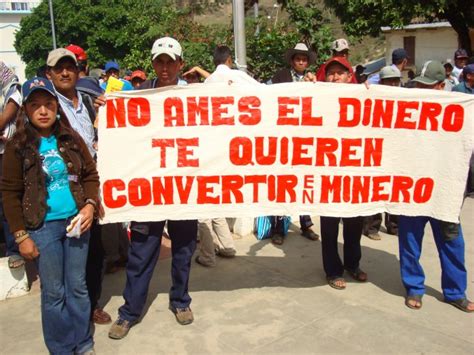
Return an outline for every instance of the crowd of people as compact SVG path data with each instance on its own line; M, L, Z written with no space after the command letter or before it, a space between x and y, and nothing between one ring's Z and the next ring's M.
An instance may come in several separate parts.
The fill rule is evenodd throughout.
M86 52L76 44L52 50L38 76L19 84L11 71L1 62L0 75L4 100L0 123L0 129L3 133L0 149L1 167L2 218L10 268L19 268L28 260L35 260L41 281L41 308L44 340L50 353L93 354L94 350L91 323L103 324L112 323L112 317L99 306L104 272L113 272L125 266L126 284L123 292L124 302L107 335L114 339L123 339L143 314L152 275L157 263L163 236L171 239L171 272L172 284L169 294L169 308L180 325L190 324L194 320L188 286L193 256L196 250L199 231L200 244L195 263L210 268L216 265L216 256L231 258L237 254L229 225L225 218L198 220L164 220L101 225L97 222L103 215L100 199L99 178L95 162L97 150L97 113L105 103L104 93L116 90L140 90L199 82L210 83L220 82L253 85L262 85L243 71L233 69L232 51L226 46L218 46L213 53L215 71L211 73L196 65L184 70L183 49L178 41L170 37L156 39L151 49L151 59L154 75L147 76L140 68L132 71L125 78L120 78L121 68L116 61L108 61L102 69L89 70ZM456 50L454 63L431 60L425 63L418 75L403 84L403 74L408 64L408 55L403 48L392 51L392 65L383 68L376 75L368 76L359 65L355 72L349 60L349 44L344 38L333 42L331 57L314 72L309 70L317 55L302 42L286 50L285 57L288 66L278 71L267 84L308 81L322 81L331 83L400 86L439 90L450 90L473 95L474 81L474 64L463 49ZM474 305L466 296L467 278L464 260L464 242L461 225L425 216L396 216L385 213L385 224L388 234L398 235L401 277L406 290L405 305L413 309L420 309L425 291L423 270L419 261L425 225L431 225L441 261L443 294L445 301L466 312L474 312ZM346 289L345 273L359 282L366 282L369 276L360 268L362 235L378 241L383 215L379 214L368 217L320 216L321 237L314 231L311 216L300 215L301 235L309 240L322 242L322 261L328 285L339 290ZM272 243L282 245L288 231L284 216L271 216ZM342 220L344 246L342 261L338 251L338 233Z

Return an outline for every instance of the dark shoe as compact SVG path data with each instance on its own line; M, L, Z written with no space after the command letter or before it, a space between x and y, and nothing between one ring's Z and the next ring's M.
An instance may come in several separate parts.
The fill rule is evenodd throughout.
M379 233L377 232L373 233L369 233L367 234L363 234L370 239L375 240L381 240L381 237Z
M398 228L387 228L387 234L392 235L398 235Z
M128 333L130 328L133 324L130 322L119 317L113 324L110 329L108 334L109 338L114 339L121 339L125 337Z
M359 268L353 270L346 268L346 270L353 279L360 282L365 282L368 280L368 276L367 273L366 273Z
M182 325L186 325L191 324L194 320L193 313L190 307L180 308L174 308L174 307L170 305L169 308L174 314L178 323Z
M319 239L319 235L312 230L311 228L308 228L301 231L301 235L308 239L313 241L317 241Z
M423 295L417 294L413 294L415 295L410 295L405 297L405 304L408 308L412 309L417 310L421 309L422 305L422 299Z
M473 304L466 298L462 298L464 299L460 299L453 301L445 301L448 303L465 312L470 313L474 312L474 310L473 309L469 309L469 304Z
M92 321L96 324L102 325L106 324L110 324L112 321L111 316L101 308L95 308L92 315Z
M207 267L215 267L215 264L213 264L207 263L202 260L199 255L197 257L196 255L195 262L202 266Z
M284 242L284 236L283 236L280 234L273 234L272 237L272 243L276 245L282 245Z
M119 271L119 267L116 264L116 262L110 262L112 263L107 263L105 269L105 274L111 274L116 272Z
M124 256L121 256L115 263L116 266L120 268L125 268L127 264L128 260L128 257Z
M236 251L235 249L231 248L225 248L223 249L219 249L216 251L216 255L222 257L227 258L231 258L235 257Z

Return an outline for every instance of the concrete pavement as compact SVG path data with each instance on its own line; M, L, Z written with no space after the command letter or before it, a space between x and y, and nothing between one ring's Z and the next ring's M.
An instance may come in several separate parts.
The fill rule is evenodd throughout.
M320 242L309 241L299 235L297 226L292 226L292 232L281 247L273 246L269 240L259 242L251 236L235 241L238 253L235 259L219 259L216 268L205 268L193 262L190 285L195 322L187 326L178 325L169 309L167 292L170 286L170 258L160 260L151 284L146 312L141 322L132 328L124 340L112 340L107 337L109 326L95 326L96 353L101 354L216 353L249 353L439 353L470 354L474 353L474 314L467 314L442 302L439 259L430 230L427 226L423 248L422 263L425 269L427 290L421 311L413 311L404 306L404 293L399 274L397 237L382 234L382 241L373 241L363 237L363 244L361 268L369 273L369 283L363 284L348 280L347 290L339 291L327 286L322 267ZM40 315L40 292L35 288L29 295L0 302L0 354L47 353L42 337ZM474 299L474 199L466 199L462 219L466 242L466 265L468 269L468 295ZM115 318L118 307L124 302L121 296L125 281L124 271L105 276L102 301L105 308ZM320 218L314 218L317 232Z

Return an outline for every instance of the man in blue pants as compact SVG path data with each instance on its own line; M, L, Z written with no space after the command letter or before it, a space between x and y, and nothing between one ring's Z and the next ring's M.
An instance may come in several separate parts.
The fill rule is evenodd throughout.
M447 222L426 216L399 216L399 242L400 264L402 281L406 289L407 293L404 304L411 309L420 309L422 305L422 297L425 292L423 269L419 261L421 254L423 236L426 223L430 223L440 259L442 272L442 285L444 301L466 312L474 312L474 304L468 300L465 293L467 285L467 275L464 258L465 248L461 225ZM441 63L436 61L429 61L424 64L420 75L414 79L418 88L444 90L445 70Z
M113 339L121 339L127 335L130 327L136 323L142 314L146 301L150 281L159 256L162 236L166 220L156 222L131 222L131 240L126 268L127 280L123 296L126 303L119 308L119 316L109 330L109 337ZM192 323L194 319L190 306L191 300L188 291L188 284L193 254L196 248L197 230L197 220L182 220L178 221L168 220L168 233L172 242L172 266L171 270L172 284L169 295L169 308L174 314L179 324L186 325ZM157 75L157 79L145 81L138 89L144 89L187 84L177 77L182 65L182 50L180 45L174 38L164 37L155 41L151 51L153 67Z

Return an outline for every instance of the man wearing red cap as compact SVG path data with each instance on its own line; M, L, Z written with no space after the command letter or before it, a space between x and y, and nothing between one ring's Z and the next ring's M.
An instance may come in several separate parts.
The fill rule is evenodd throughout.
M143 71L139 70L134 70L136 71L133 71L130 77L130 80L132 85L134 89L136 89L147 79L146 75Z
M87 54L84 50L84 49L79 46L72 44L69 45L65 47L65 48L74 53L76 57L78 63L79 73L79 79L88 75Z
M345 289L346 283L343 274L345 269L351 277L360 282L366 282L368 278L366 273L359 268L359 264L361 257L361 240L363 224L363 217L332 217L322 216L320 219L322 247L323 265L328 283L332 287L340 290ZM338 83L352 83L354 75L352 67L345 57L334 57L324 63L325 77L325 82ZM343 223L344 255L344 263L341 262L338 251L338 245L337 240L339 228L339 223L341 219Z

